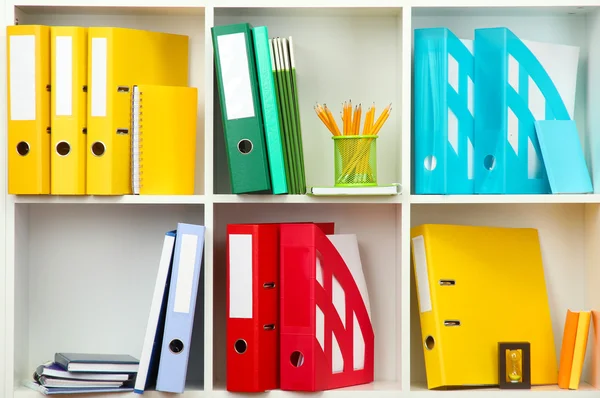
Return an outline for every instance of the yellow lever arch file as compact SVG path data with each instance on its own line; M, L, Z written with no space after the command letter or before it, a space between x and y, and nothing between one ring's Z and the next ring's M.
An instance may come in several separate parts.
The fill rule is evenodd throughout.
M87 193L94 195L116 195L131 194L131 92L135 84L152 84L182 86L188 86L188 36L123 28L93 27L88 29L89 43L89 79L88 123Z
M536 229L441 225L426 224L411 229L412 256L416 279L428 388L498 384L498 342L529 342L531 347L531 385L557 384L557 360L538 234Z
M198 95L196 88L152 85L134 86L132 113L132 181L134 194L185 195L194 195L194 185L196 157L196 136Z
M51 98L51 125L52 129L51 140L51 194L64 195L84 195L86 191L86 159L87 69L87 28L79 27L53 27L51 29L51 83L52 87Z
M18 25L7 27L7 94L8 128L8 194L50 194L50 27L40 25Z

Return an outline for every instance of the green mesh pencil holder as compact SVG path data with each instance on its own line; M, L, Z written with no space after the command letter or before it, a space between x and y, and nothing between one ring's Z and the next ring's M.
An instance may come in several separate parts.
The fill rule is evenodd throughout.
M335 186L342 187L375 186L377 185L376 139L379 137L375 135L356 135L354 136L336 136L332 137L334 141Z

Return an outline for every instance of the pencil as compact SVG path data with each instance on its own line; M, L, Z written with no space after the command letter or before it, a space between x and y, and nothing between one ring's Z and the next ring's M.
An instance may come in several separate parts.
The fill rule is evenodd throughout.
M342 135L341 134L334 117L329 109L325 103L324 105L324 109L325 111L330 124L334 129L336 133L335 135L338 136Z
M356 106L353 118L352 133L352 135L358 135L359 133L361 114L361 104L357 105L359 106Z
M325 112L319 103L314 107L314 109L317 114L319 118L332 134L335 135L335 132L329 121Z
M370 135L374 116L375 109L374 104L369 108L369 109L366 116L363 131L363 135Z
M373 135L377 135L379 131L389 116L391 112L391 102L382 112L381 114L375 123L375 124L371 133Z

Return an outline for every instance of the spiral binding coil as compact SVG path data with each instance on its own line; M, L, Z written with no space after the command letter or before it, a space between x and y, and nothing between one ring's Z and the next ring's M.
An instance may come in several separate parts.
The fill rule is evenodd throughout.
M132 169L133 177L132 175L133 194L139 194L143 186L143 107L142 92L140 91L138 86L134 86L132 98Z

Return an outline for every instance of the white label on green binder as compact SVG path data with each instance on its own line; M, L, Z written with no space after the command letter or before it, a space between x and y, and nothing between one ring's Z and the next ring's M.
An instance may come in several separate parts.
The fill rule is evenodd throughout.
M90 84L91 94L91 116L105 117L107 112L107 38L92 38L91 45L91 80Z
M432 306L429 281L427 260L426 255L424 240L423 236L418 236L412 239L413 247L414 260L416 267L416 277L418 288L419 301L421 313L430 311L432 310Z
M10 82L10 105L11 109L10 116L11 120L36 120L36 94L35 87L36 83L35 62L35 36L31 35L15 35L10 37L10 60L9 64Z
M183 313L189 313L193 288L195 262L197 251L197 236L188 234L183 234L181 238L181 242L177 280L175 295L174 312Z
M55 62L55 70L56 82L55 93L56 105L55 116L72 116L72 83L73 75L72 68L73 53L72 46L72 36L57 36L55 42L56 47Z
M225 105L225 112L228 120L255 117L248 58L247 54L245 33L236 33L234 34L222 35L217 37Z
M229 296L230 294L229 314L230 318L242 318L247 319L252 318L252 307L253 303L252 286L253 275L252 270L252 235L248 234L231 234L229 237L229 273L230 277Z

